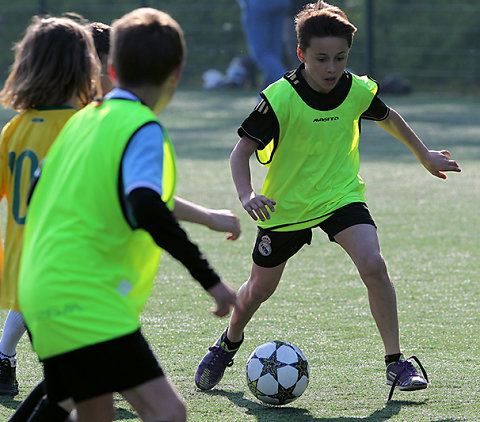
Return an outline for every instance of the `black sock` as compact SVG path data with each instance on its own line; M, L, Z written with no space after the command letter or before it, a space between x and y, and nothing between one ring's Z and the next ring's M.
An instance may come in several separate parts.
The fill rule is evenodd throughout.
M30 417L26 422L64 422L68 421L69 416L71 412L68 412L56 403L51 403L46 396L38 404L34 411Z
M242 334L242 339L238 342L233 342L227 338L227 330L223 333L222 338L222 340L225 344L230 352L238 350L241 345L243 341L243 336Z
M30 416L33 412L37 405L46 393L45 386L45 382L43 379L30 393L26 398L20 405L12 416L9 420L9 422L26 422Z
M385 358L385 362L387 366L392 363L396 362L403 358L403 354L401 353L396 353L398 354L386 355Z

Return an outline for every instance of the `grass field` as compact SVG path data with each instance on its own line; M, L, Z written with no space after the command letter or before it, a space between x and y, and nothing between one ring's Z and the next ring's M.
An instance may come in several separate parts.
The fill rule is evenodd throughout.
M431 384L427 390L411 393L397 391L392 401L387 403L388 388L384 380L383 348L368 307L366 292L353 265L339 247L330 243L321 231L315 232L313 242L290 261L277 292L257 313L247 330L245 341L232 366L216 389L206 393L195 389L193 378L198 362L228 322L214 318L207 310L213 305L209 298L178 263L164 254L155 288L142 316L143 329L163 367L186 401L190 421L316 421L320 422L387 421L437 422L480 421L480 235L480 100L473 97L411 95L406 97L384 97L387 103L400 112L431 149L449 149L462 167L462 174L450 174L446 181L434 178L421 167L408 149L370 122L363 123L361 145L361 174L366 183L369 206L378 226L381 244L398 297L402 348L407 355L414 354L420 358L429 375ZM179 173L178 195L210 207L233 209L241 218L244 233L238 241L230 243L220 234L189 223L185 227L226 280L237 288L248 278L255 225L243 211L236 197L228 166L228 156L236 141L236 128L255 104L255 92L226 92L180 91L162 117L176 145ZM247 357L256 346L273 339L289 340L301 348L309 360L311 372L310 385L300 399L283 407L265 407L251 395L246 385L244 371ZM6 421L41 376L41 369L25 337L18 349L20 393L16 398L0 397L0 421ZM116 401L118 421L139 421L135 413L119 396ZM265 170L252 162L256 187L260 187ZM125 356L125 365L136 365L135 356ZM0 123L12 115L4 112L0 117ZM7 311L2 309L0 316L3 323Z

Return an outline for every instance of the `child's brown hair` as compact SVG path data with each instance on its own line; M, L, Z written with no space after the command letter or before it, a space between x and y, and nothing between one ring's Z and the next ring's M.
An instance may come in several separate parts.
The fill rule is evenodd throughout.
M107 59L110 49L110 40L111 26L108 25L101 22L91 22L88 26L92 35L96 51L102 63Z
M69 18L59 17L41 17L35 16L24 37L15 47L16 53L12 69L0 94L0 100L1 104L19 111L31 108L62 105L68 102L75 94L82 104L86 104L92 100L96 92L95 84L99 76L100 67L90 32L82 25Z
M110 59L120 86L159 85L163 84L171 73L184 61L186 47L181 27L171 16L164 12L151 8L139 8L114 22L112 26Z
M310 46L311 39L315 37L338 37L343 38L347 41L349 48L352 45L354 33L356 32L356 27L350 23L345 13L340 8L331 5L323 1L319 1L316 3L307 4L297 15L295 19L295 23L297 35L298 45L303 52Z

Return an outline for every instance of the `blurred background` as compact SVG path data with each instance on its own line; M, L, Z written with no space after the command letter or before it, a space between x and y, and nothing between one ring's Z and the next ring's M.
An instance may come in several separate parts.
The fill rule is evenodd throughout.
M368 74L389 89L403 91L434 91L475 94L480 93L480 27L478 17L480 13L480 2L476 0L370 0L331 0L330 3L341 7L347 14L351 22L358 28L349 61L349 68L357 74ZM0 85L5 79L13 59L12 45L21 37L33 14L46 14L58 15L68 12L75 12L92 21L100 21L110 24L125 13L140 6L156 7L170 13L183 27L187 41L188 51L187 63L182 84L191 88L205 86L205 72L212 69L224 75L230 67L249 56L242 27L240 5L234 0L199 0L193 1L179 0L0 0ZM293 55L296 45L292 41L293 15L287 18L285 32L285 64L288 69L298 66ZM253 64L248 73L236 87L260 89L261 75Z

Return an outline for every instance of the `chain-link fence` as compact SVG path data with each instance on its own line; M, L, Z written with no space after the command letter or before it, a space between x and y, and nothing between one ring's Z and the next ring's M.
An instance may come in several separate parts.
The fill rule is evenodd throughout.
M349 62L349 68L360 74L368 72L381 82L393 76L403 80L417 90L440 90L465 92L480 91L480 30L478 19L480 12L480 2L476 0L459 0L455 2L448 0L347 0L339 1L331 0L330 3L340 6L358 28ZM240 21L240 8L235 0L199 0L192 2L180 0L81 0L0 0L0 75L3 80L13 59L12 44L21 37L33 14L45 12L56 15L71 11L78 13L90 20L108 23L139 6L157 7L170 13L183 27L188 45L188 55L183 84L200 87L203 73L209 69L216 69L224 73L233 57L246 55L247 51ZM296 47L290 44L285 47L291 50Z

